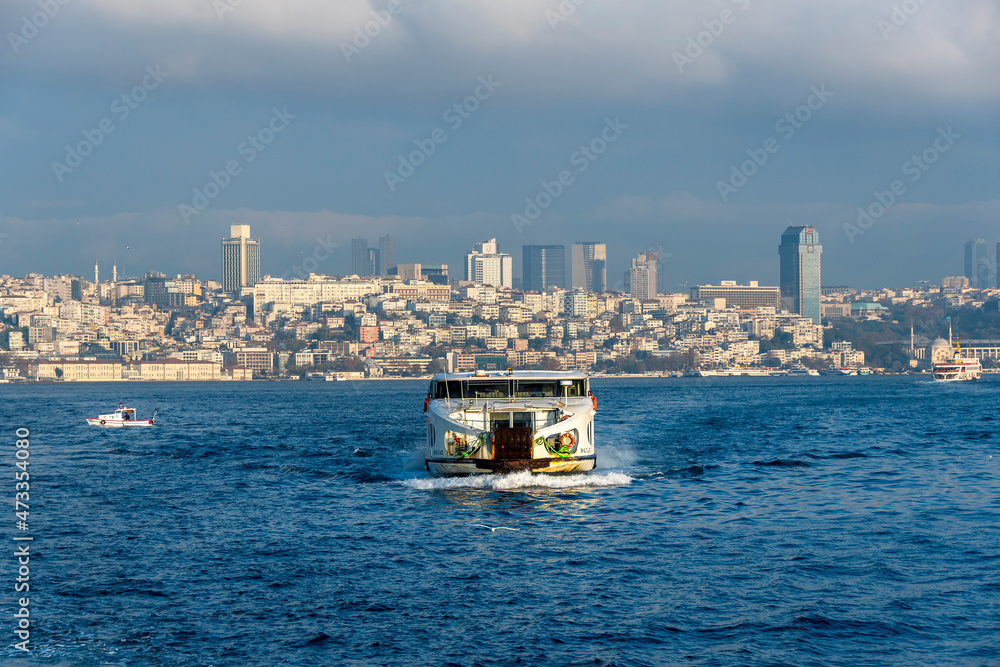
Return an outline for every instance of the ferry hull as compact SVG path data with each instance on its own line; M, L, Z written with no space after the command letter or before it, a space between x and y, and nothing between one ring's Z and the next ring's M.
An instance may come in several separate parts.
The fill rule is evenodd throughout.
M541 459L494 460L484 459L471 459L460 461L453 459L425 459L425 467L429 472L441 475L464 475L502 473L524 471L549 474L556 473L574 473L592 471L596 466L596 455L589 456Z
M134 421L112 420L104 420L97 418L87 418L88 424L108 428L139 427L147 427L153 425L153 420Z

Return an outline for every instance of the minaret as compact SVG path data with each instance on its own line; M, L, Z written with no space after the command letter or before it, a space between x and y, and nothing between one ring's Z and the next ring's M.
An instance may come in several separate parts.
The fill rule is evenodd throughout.
M95 255L94 277L94 281L95 285L99 284L99 276L98 261L96 256Z
M113 260L113 283L117 283L117 274L116 257L116 253Z

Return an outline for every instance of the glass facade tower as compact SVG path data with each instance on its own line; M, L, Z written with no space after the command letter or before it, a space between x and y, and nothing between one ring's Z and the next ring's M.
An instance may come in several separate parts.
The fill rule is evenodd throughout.
M522 250L522 290L527 291L541 291L548 287L566 288L565 273L565 247L561 245L523 245Z
M782 235L779 250L780 272L780 287L783 307L792 312L811 319L816 323L820 323L821 267L821 258L822 248L818 234L812 226L789 226Z
M964 258L965 275L969 281L969 286L976 289L983 289L994 287L996 283L990 255L990 249L988 244L983 238L968 241L965 245Z
M604 293L607 289L607 280L606 265L607 255L605 243L593 242L572 243L571 250L571 262L572 288L577 288L594 293Z

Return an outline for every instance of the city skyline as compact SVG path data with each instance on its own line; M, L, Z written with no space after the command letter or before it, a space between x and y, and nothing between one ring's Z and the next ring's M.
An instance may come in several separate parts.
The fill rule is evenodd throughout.
M489 241L478 244L473 253L481 252L485 244L494 252L506 258L511 285L518 284L523 289L522 265L513 270L513 258L524 255L524 248L545 248L553 250L563 247L564 276L565 290L580 288L589 291L615 291L630 292L629 283L630 268L625 269L625 278L616 284L604 283L606 290L593 290L586 286L578 286L572 268L572 261L583 262L584 247L587 253L594 253L596 248L597 268L606 274L606 266L602 266L600 258L608 244L589 242L576 242L559 245L538 246L531 244L521 245L522 252L515 254L499 252L499 244L494 238ZM935 284L943 282L950 286L952 281L964 275L968 286L975 288L977 284L970 273L970 248L975 244L980 248L979 255L983 258L976 265L985 277L985 288L998 287L996 265L997 258L1000 254L1000 243L996 243L998 254L993 254L993 242L978 238L969 240L960 247L955 247L956 260L950 272L934 277L930 280L914 281L919 284ZM303 267L296 265L296 275L291 275L286 271L284 275L275 275L259 269L260 260L259 239L249 239L249 225L230 225L230 235L239 241L239 234L245 234L251 246L253 259L257 270L254 281L263 277L290 279L303 278L312 271L318 275L341 276L357 275L363 277L374 275L395 275L395 265L381 273L358 273L353 257L347 257L346 261L352 263L350 267L340 271L323 272L319 270L303 272ZM729 271L709 276L704 280L676 284L664 281L661 276L657 276L658 293L683 293L697 285L710 286L716 283L724 284L781 283L780 262L774 262L772 268L775 275L773 279L760 279L757 275L744 279L733 279L733 272ZM218 268L199 274L192 272L170 271L160 272L160 264L154 267L142 267L134 273L122 273L122 280L137 279L143 277L151 272L167 275L200 275L203 280L216 280L224 284L224 277L219 273ZM353 256L362 244L367 249L368 265L373 267L383 248L389 248L394 258L395 239L390 236L379 237L380 248L367 248L367 238L353 239L350 249ZM821 287L825 287L830 285L847 286L859 289L869 289L911 287L911 285L878 285L871 287L823 278ZM87 274L60 270L48 273L41 271L29 271L22 275L32 274L56 276L64 275L85 278ZM438 275L440 266L445 266L444 271L447 275L447 265L419 262L415 263L405 264L410 269L421 264L431 269L434 275ZM654 262L658 268L668 266L659 254L648 250L639 254L655 256ZM112 274L117 282L119 273L117 254L112 256ZM93 269L95 278L99 269L101 257L96 257ZM466 251L466 260L462 263L466 268L470 253ZM463 280L465 277L451 276L451 280ZM963 247L965 263L960 265ZM803 230L810 226L798 226L793 229ZM759 275L767 275L770 271L766 269ZM223 238L223 249L227 241L234 240ZM813 229L814 238L818 238L818 233ZM593 263L595 259L587 259L586 263ZM630 265L634 262L635 257L629 260ZM580 256L574 258L574 251ZM826 266L822 273L826 276ZM665 257L672 257L668 252ZM818 246L822 252L823 245Z

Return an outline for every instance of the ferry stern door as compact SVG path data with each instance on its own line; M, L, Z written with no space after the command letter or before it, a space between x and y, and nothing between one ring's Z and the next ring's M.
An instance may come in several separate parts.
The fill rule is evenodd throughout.
M493 428L494 460L523 460L532 458L532 452L533 416L531 412L515 412L504 414L502 418L493 420Z

